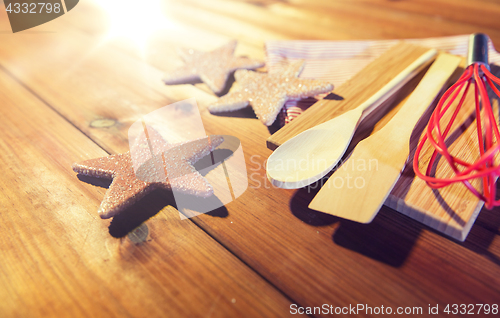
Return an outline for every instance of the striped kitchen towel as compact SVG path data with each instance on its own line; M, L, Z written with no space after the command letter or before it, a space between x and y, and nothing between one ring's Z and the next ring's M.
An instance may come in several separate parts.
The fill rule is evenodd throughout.
M275 70L292 61L301 59L306 60L306 64L300 76L302 78L313 78L327 81L338 87L400 40L340 41L288 41L277 40L266 42L266 63L268 70ZM404 41L427 47L442 50L457 55L466 56L467 52L469 35L454 36L419 39L408 39ZM291 100L286 103L280 114L280 123L286 124L302 113L307 108L316 102L315 97L301 100ZM489 44L489 63L500 65L500 55L494 48L490 39ZM316 96L320 99L325 96Z

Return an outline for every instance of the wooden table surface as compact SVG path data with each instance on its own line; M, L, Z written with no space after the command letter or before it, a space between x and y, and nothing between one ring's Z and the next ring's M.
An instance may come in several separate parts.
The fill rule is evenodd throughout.
M417 0L400 1L378 0L210 0L135 1L136 7L117 0L110 5L84 0L62 17L32 29L12 34L5 10L0 6L0 276L0 317L283 317L293 315L294 308L330 305L333 309L359 305L410 310L421 307L426 317L429 307L439 306L440 316L447 304L500 304L500 209L482 210L465 243L456 242L384 206L372 224L360 225L307 209L314 194L305 189L287 190L272 188L265 175L264 164L271 151L265 147L271 131L247 111L246 116L231 117L211 115L205 107L216 98L203 84L167 86L161 82L162 74L183 64L174 51L176 47L189 47L209 51L233 39L239 40L236 54L264 60L264 41L275 39L306 39L327 40L416 38L485 32L500 46L500 2L493 0ZM127 130L133 122L157 108L195 96L208 134L231 134L242 140L250 186L240 198L213 212L182 221L164 192L154 193L117 218L103 221L96 213L107 187L80 181L71 168L72 163L128 150ZM360 311L357 316L378 316L374 313ZM153 33L156 21L162 21L162 28ZM330 316L318 311L311 316ZM138 20L126 15L131 11Z

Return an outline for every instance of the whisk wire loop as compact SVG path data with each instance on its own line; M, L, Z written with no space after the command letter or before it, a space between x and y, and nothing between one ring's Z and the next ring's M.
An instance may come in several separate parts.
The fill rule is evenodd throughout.
M413 167L417 176L425 181L431 188L438 189L455 183L460 182L476 196L485 202L488 209L500 205L500 200L495 200L496 194L495 182L500 173L500 164L495 164L495 160L500 151L500 133L488 95L486 83L500 99L500 92L494 83L500 85L500 79L496 78L483 63L472 63L465 70L461 77L443 95L431 116L425 133L417 147L413 163ZM449 135L460 111L466 102L466 97L472 87L474 92L476 132L479 148L479 157L475 162L471 163L457 156L450 153L447 143L450 143ZM428 163L425 174L420 171L419 164L419 157L427 141L434 149ZM437 177L435 172L438 162L442 157L454 173L451 177ZM455 107L445 127L441 127L441 121L453 105ZM471 184L471 180L479 178L482 182L482 193Z

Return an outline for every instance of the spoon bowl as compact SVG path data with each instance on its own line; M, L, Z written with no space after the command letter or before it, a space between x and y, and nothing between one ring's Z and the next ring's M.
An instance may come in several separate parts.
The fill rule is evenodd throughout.
M362 113L361 109L357 108L347 112L340 116L305 131L288 141L276 150L269 158L267 162L267 174L268 178L274 186L287 189L294 189L303 187L319 180L335 167L344 154L352 139Z

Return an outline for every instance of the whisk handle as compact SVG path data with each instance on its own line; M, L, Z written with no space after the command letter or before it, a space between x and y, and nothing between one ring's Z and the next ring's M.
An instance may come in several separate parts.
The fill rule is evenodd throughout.
M489 70L488 53L488 36L484 34L480 33L470 34L469 43L467 58L467 66L468 66L474 63L484 64Z

